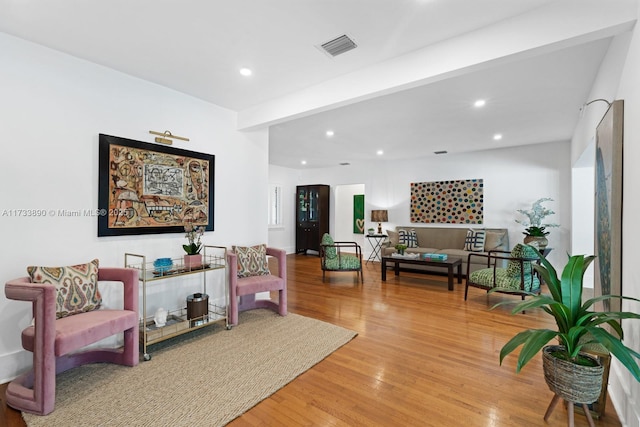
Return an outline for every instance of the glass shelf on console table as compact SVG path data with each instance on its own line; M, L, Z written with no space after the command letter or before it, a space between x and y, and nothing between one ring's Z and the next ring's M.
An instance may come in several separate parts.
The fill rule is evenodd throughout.
M125 268L136 268L139 272L139 280L142 285L142 310L140 322L140 338L144 360L149 361L151 357L147 350L147 346L154 344L199 328L217 323L224 322L226 328L230 329L228 322L228 288L226 264L226 248L219 246L203 245L202 263L198 265L187 265L183 258L163 258L148 262L146 256L132 253L125 253ZM156 281L194 274L202 275L202 295L192 301L204 302L206 309L194 304L190 314L189 307L182 307L168 312L165 325L160 327L155 324L154 317L155 313L147 314L147 286ZM224 276L222 293L224 294L224 306L217 305L208 301L207 288L207 273L215 270L224 270Z

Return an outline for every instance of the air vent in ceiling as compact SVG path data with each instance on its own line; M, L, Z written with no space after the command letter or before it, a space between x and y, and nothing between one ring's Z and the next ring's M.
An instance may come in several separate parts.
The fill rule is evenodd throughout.
M447 151L445 150L441 150L443 151L436 151L433 153L438 155L441 154L447 154Z
M347 35L343 35L320 45L320 48L328 54L333 57L341 54L356 48L357 44Z
M342 162L338 164L342 166L347 166L351 164L348 162Z

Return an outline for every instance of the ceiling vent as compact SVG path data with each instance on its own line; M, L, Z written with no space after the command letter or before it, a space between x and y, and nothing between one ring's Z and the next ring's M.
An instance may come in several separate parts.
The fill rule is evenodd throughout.
M320 48L325 52L332 57L336 56L349 51L356 48L357 44L347 35L343 35L320 45Z
M342 166L347 166L351 164L348 162L342 162L338 164Z
M434 154L438 155L443 154L447 154L447 151L445 150L441 150L443 151L435 151Z

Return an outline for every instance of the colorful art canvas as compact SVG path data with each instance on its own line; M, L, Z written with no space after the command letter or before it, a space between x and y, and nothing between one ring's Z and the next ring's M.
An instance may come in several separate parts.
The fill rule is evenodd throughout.
M440 223L463 224L483 224L483 179L470 179L468 180L458 180L429 182L411 183L411 201L410 222L415 223Z
M364 234L364 227L365 223L364 218L364 195L353 195L353 207L354 211L353 216L353 234Z
M184 232L184 223L202 226L209 231L213 230L213 198L214 156L162 145L157 145L101 134L99 138L99 155L98 236Z
M597 257L594 263L595 269L594 296L609 295L622 295L622 232L623 140L623 100L616 100L612 104L596 129L595 194L595 253ZM621 311L621 299L608 299L597 304L596 309L606 311Z

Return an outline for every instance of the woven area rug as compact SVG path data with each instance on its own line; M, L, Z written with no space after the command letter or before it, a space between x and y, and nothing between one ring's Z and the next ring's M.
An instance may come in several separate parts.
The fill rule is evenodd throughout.
M164 342L150 348L152 359L133 368L107 364L95 364L79 367L58 375L56 408L48 417L22 413L28 427L48 426L222 426L236 418L316 364L356 336L355 332L324 322L293 314L281 317L269 310L260 309L240 313L239 325L228 331L222 325L211 325L178 338L178 342Z

